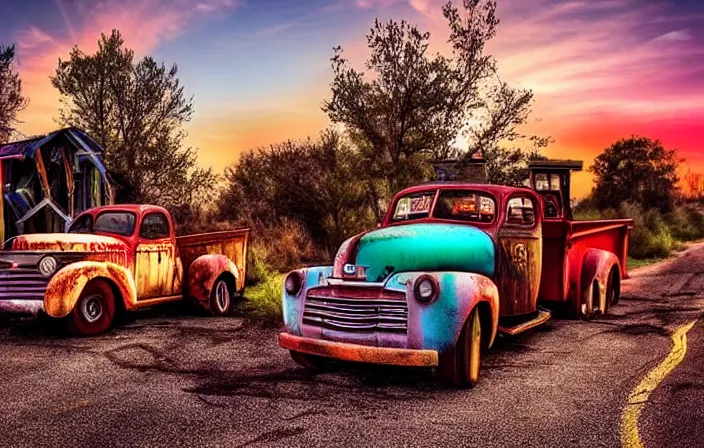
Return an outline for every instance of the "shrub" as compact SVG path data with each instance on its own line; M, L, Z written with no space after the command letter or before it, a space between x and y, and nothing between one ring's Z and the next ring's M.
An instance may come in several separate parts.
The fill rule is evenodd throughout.
M254 317L280 322L282 317L281 301L283 286L284 274L272 274L256 286L250 288L246 291L245 296L247 300L244 305L244 309L247 314Z
M575 208L575 219L589 220L626 218L633 220L633 228L630 234L629 256L638 259L645 259L666 257L670 255L672 251L680 248L668 223L663 216L657 209L653 209L645 211L637 204L629 202L623 202L618 210L613 209L601 210L584 206Z
M693 241L704 237L704 215L691 206L682 205L666 216L669 225L675 238L684 241Z
M625 202L620 207L619 214L624 218L633 219L634 223L630 236L630 247L629 252L632 257L637 258L657 258L669 256L675 247L675 241L670 230L661 213L656 209L652 209L645 211L637 204L629 202Z
M256 240L249 244L247 257L246 285L254 285L263 282L274 274L272 267L268 264L267 260L269 256L269 251L266 245Z
M252 285L265 281L277 273L287 272L307 264L316 264L328 262L331 256L316 246L302 225L294 220L284 219L281 224L275 225L267 228L262 225L253 225L251 240L247 258L247 284Z

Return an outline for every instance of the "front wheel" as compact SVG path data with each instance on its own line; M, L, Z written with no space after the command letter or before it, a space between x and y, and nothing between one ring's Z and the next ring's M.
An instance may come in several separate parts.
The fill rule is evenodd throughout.
M447 353L441 355L438 370L438 375L441 380L450 384L462 387L471 387L477 384L479 380L481 359L482 341L481 321L478 308L474 308L464 325L457 342L453 349Z
M115 301L113 291L109 284L103 280L92 280L84 288L73 310L69 316L68 323L68 328L71 333L78 336L93 336L104 332L108 330L113 321L115 313Z

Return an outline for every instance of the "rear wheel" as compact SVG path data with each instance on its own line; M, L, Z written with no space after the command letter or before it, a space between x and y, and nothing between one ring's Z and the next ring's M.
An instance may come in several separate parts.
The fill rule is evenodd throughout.
M72 334L80 336L90 336L99 334L108 330L113 321L115 313L115 303L113 291L109 284L103 280L92 280L84 288L73 310L69 316L68 323L68 329Z
M606 300L607 306L613 306L618 304L620 296L620 273L618 268L614 267L611 272L609 278L607 289L607 298Z
M448 383L462 387L471 387L477 384L479 380L481 359L482 343L481 321L479 313L479 309L475 307L465 323L455 346L452 350L447 353L441 355L438 370L438 375L441 380Z
M215 283L211 292L210 307L212 314L216 316L224 316L230 314L232 307L232 294L227 281L224 277L220 277Z
M328 366L329 362L328 358L312 355L311 355L292 350L289 350L291 358L299 365L311 371L319 371L323 370Z

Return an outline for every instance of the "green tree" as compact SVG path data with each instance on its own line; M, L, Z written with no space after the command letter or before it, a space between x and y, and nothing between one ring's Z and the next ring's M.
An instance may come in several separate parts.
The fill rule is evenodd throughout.
M530 175L529 166L529 161L544 160L547 158L542 155L541 150L553 142L552 138L546 137L531 136L527 139L529 143L528 149L517 147L502 147L498 145L491 149L482 151L486 161L487 177L487 181L492 184L518 186L523 185Z
M226 170L227 187L221 195L220 219L247 219L256 226L273 227L284 224L286 220L294 220L301 223L319 247L335 250L345 237L373 223L369 209L366 189L358 174L363 168L358 152L337 132L330 130L323 132L319 138L300 141L288 141L244 153L236 164Z
M593 198L598 208L602 209L618 207L622 203L627 201L639 204L645 209L656 208L666 211L671 210L678 187L677 171L680 161L675 150L665 149L660 141L638 136L633 136L614 143L595 159L594 165L590 168L590 172L595 175L596 184L593 193Z
M201 203L208 199L217 179L211 169L198 168L196 152L182 143L186 135L183 125L191 119L194 110L192 97L186 96L178 78L177 65L169 67L147 56L136 62L133 51L124 47L124 40L116 29L109 36L101 35L96 54L86 54L76 46L72 50L67 61L60 60L55 74L51 79L53 85L60 92L62 104L58 121L63 125L80 127L90 133L106 150L105 157L108 168L127 183L132 195L124 200L164 205L171 208L189 203Z
M496 15L496 0L462 0L461 7L450 1L442 9L450 30L451 55L447 57L429 52L430 34L404 21L375 22L366 40L371 54L365 65L367 72L355 69L344 56L341 47L336 47L332 61L333 77L330 99L322 106L332 122L343 124L359 149L366 168L362 174L368 184L368 191L375 215L380 219L384 210L381 205L395 191L429 177L432 173L428 161L443 158L454 152L453 147L458 135L463 129L470 143L469 155L478 149L494 151L501 140L514 140L521 137L515 129L526 121L532 100L532 91L512 88L498 79L496 64L493 58L485 53L485 46L496 34L499 21Z
M0 44L0 142L7 142L15 131L15 127L18 122L17 118L17 114L27 106L28 101L22 94L22 87L18 72L14 69L15 49L14 45L5 47Z
M374 74L371 78L351 66L344 57L341 47L337 47L332 62L334 77L331 87L333 97L324 103L323 109L334 123L343 123L358 147L367 167L366 174L370 196L376 202L392 190L401 188L420 179L427 173L418 165L428 158L449 148L459 126L461 114L448 104L453 103L453 73L448 60L440 55L428 55L429 35L404 21L382 23L377 20L366 39L372 53L366 64L367 69ZM379 219L383 211L376 205L375 213Z

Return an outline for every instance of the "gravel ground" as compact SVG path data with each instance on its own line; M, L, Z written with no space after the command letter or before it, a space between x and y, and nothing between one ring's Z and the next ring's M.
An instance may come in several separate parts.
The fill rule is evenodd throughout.
M315 375L298 368L275 342L279 330L238 318L212 318L193 314L186 309L157 309L148 312L100 337L89 339L66 339L41 320L6 319L0 322L0 443L3 447L248 446L354 446L615 447L621 444L620 416L630 391L671 349L670 332L684 323L699 318L704 305L704 245L696 245L677 259L639 270L625 283L622 300L609 315L586 323L555 319L532 331L512 338L501 338L484 359L481 383L471 391L448 388L435 380L430 370L337 364L331 372ZM704 438L704 385L701 374L704 364L704 324L698 323L690 333L688 356L652 396L640 419L640 433L646 447L698 446Z

